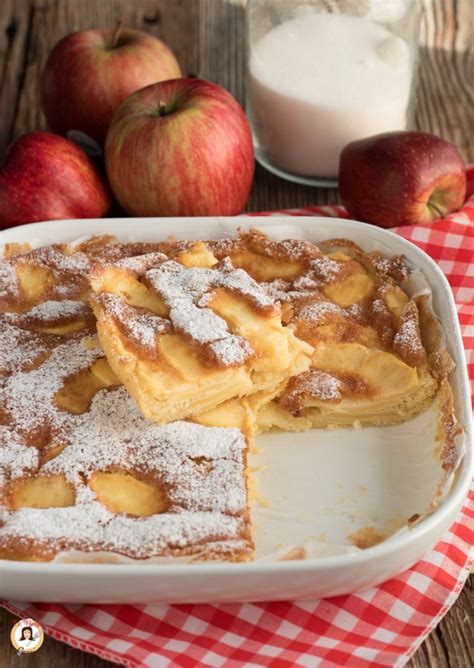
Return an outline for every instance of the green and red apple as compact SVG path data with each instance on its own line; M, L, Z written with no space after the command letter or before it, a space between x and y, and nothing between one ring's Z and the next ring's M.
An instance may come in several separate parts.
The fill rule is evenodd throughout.
M45 132L33 132L20 137L11 147L0 170L0 229L27 223L57 219L88 218L102 217L110 207L111 201L110 193L99 172L88 156L74 143L60 136Z
M173 53L162 41L141 31L120 28L115 30L87 30L70 34L57 43L47 59L42 78L42 106L50 128L55 132L65 135L69 130L80 130L102 145L114 110L131 93L152 83L181 76L180 67Z
M113 191L120 204L129 214L137 216L194 216L233 215L242 211L249 195L254 171L254 157L252 139L249 123L241 107L228 91L212 83L195 78L182 78L158 83L147 87L129 96L115 111L106 139L105 150L106 171Z
M430 222L460 208L466 198L466 174L464 160L456 148L449 142L435 135L411 131L400 131L377 135L350 143L342 150L339 169L339 190L343 204L354 218L383 227L390 227Z

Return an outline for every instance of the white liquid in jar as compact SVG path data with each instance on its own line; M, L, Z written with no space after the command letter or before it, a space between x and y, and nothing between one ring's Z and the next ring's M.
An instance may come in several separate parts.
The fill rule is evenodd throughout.
M274 164L288 171L302 175L328 177L337 176L340 151L353 140L388 131L405 129L413 71L413 64L408 44L381 25L367 18L333 14L317 14L311 13L285 22L270 31L251 48L250 62L249 100L254 127L262 149Z

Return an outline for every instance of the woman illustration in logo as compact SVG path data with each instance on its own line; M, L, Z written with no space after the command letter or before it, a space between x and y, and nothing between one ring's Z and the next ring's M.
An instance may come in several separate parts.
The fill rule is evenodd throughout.
M21 635L19 639L18 638L18 643L23 650L28 649L35 645L37 641L33 634L33 630L31 626L24 626L21 630Z

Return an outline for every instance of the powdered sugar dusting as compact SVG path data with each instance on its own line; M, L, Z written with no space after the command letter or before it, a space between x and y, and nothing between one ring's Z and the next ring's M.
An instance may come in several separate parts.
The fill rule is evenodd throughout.
M395 256L390 258L383 256L372 256L372 260L377 271L380 273L391 277L398 282L405 281L409 274L409 270L405 258L402 256Z
M320 254L318 247L313 243L305 240L297 239L287 239L279 241L272 241L260 232L251 230L240 234L237 239L229 239L207 240L206 244L216 256L222 258L226 256L230 256L244 249L248 249L254 252L260 253L265 257L291 261L302 262L306 264L308 260Z
M18 264L32 264L46 266L62 273L66 273L83 274L89 270L91 265L89 257L84 253L80 251L76 251L72 253L63 252L58 246L46 246L34 250L24 255L16 257L15 260Z
M230 555L249 551L249 541L241 537L244 523L242 519L220 513L188 512L169 513L141 518L134 518L124 515L114 515L98 502L92 502L87 505L48 509L47 514L42 510L30 508L18 510L14 516L14 524L7 515L4 527L0 529L0 539L14 539L18 547L24 542L28 545L31 540L46 544L51 550L74 549L86 552L101 551L116 552L138 560L156 556L166 556L191 554Z
M252 348L246 340L240 337L231 334L231 335L213 342L209 343L209 350L211 358L216 360L218 364L227 367L234 365L240 365L244 363L253 352ZM239 358L239 348L241 353Z
M309 241L296 239L288 239L274 243L277 248L279 253L283 253L287 255L289 259L296 260L305 259L319 253L319 250L316 245Z
M6 313L0 314L0 375L27 369L40 357L52 349L60 340L58 336L33 330L36 327L58 325L79 319L88 320L92 319L92 311L86 304L76 301L66 300L62 301L46 301L23 313Z
M313 291L317 290L321 283L306 275L301 275L293 281L293 289L300 291Z
M297 415L300 414L305 405L306 398L311 397L324 401L333 402L339 402L342 398L342 394L344 387L342 381L330 374L317 369L311 369L291 379L283 394L278 401L281 406L290 412Z
M117 467L145 475L151 473L158 477L165 487L172 506L187 510L238 513L242 511L246 501L242 462L242 453L245 449L245 439L238 429L211 428L187 422L176 422L160 426L144 418L125 389L122 387L112 391L101 390L94 398L90 410L82 419L78 419L73 434L73 442L56 457L43 466L43 473L62 473L77 486L81 484L81 475L89 476L95 471ZM194 460L200 458L208 459L212 466L201 473Z
M276 311L274 302L266 295L259 285L247 272L242 269L235 269L232 264L230 258L226 258L214 268L218 272L213 281L212 287L221 287L238 293L248 297L253 304L258 308L262 310Z
M17 294L19 291L19 281L13 264L8 261L2 261L0 264L0 298L3 298Z
M206 346L209 354L219 365L225 367L243 364L253 353L252 347L246 340L231 333L225 320L204 305L209 302L209 296L215 288L222 288L234 291L250 299L256 307L267 310L275 310L275 303L268 298L257 283L241 269L235 270L228 258L212 268L187 268L174 261L164 262L160 267L148 269L144 276L145 282L160 295L169 309L169 318L175 330L184 333L199 345Z
M168 258L165 254L158 252L154 252L141 255L121 259L115 262L114 265L133 272L138 275L142 274L148 269L156 266L168 260Z
M267 296L276 301L282 303L289 302L302 296L302 292L298 289L294 289L294 284L291 283L282 279L276 279L270 282L260 284L267 295ZM319 294L319 290L317 290L315 294Z
M47 352L50 346L47 340L35 332L27 331L9 323L5 313L0 316L0 376L9 374L17 370L23 369L34 363L38 356Z
M7 426L0 426L0 484L4 483L7 477L16 477L23 476L26 472L36 470L39 464L39 451L34 447L25 445L15 432Z
M103 390L95 395L90 409L86 414L75 416L69 445L39 469L41 475L63 474L74 486L76 491L75 507L41 510L41 522L37 509L25 509L4 515L5 525L0 530L0 539L9 537L30 538L48 542L54 547L66 545L67 549L106 550L121 552L136 558L144 558L175 550L195 549L207 541L232 540L242 549L249 545L241 538L248 528L244 517L247 500L244 470L246 443L242 433L236 429L212 428L186 422L178 422L160 426L144 418L127 392L123 387L111 391ZM98 502L87 481L94 472L115 469L137 475L155 478L164 489L170 504L166 513L145 518L135 518L111 513ZM13 459L18 453L18 445L8 442L5 459ZM13 478L23 474L25 466L10 471ZM208 464L203 469L198 464L203 460Z
M270 282L261 282L261 286L269 298L283 303L299 299L303 297L312 295L317 296L323 296L319 289L320 283L304 275L292 281L287 281L283 279L275 279Z
M255 307L265 310L275 311L275 304L264 292L257 282L253 279L243 270L234 268L230 259L226 258L212 268L193 267L188 268L172 260L167 261L157 268L150 268L145 273L145 279L163 298L168 305L175 299L192 297L194 303L198 302L205 294L216 288L221 288L236 292L249 298Z
M102 350L98 346L87 350L78 336L56 347L49 358L39 367L31 371L21 371L6 379L0 392L0 396L12 421L12 424L22 432L27 432L41 425L57 432L64 430L71 423L73 415L61 410L55 405L54 396L62 387L65 379L81 370L89 368L93 362L103 356Z
M291 283L282 279L276 279L270 282L263 282L260 284L266 295L271 299L281 301L285 301L291 298L289 291L291 287Z
M414 303L409 303L401 317L401 324L393 340L393 348L408 365L417 366L426 361L426 354L420 337L418 321L418 312Z
M305 380L303 391L312 396L327 401L339 401L341 398L341 393L343 386L340 380L328 373L317 370L311 370Z
M325 255L322 255L310 261L310 266L311 272L316 279L322 284L330 283L337 279L343 268L343 263L337 261Z
M221 367L240 366L255 353L246 339L230 332L226 321L210 308L216 289L220 288L235 292L250 301L255 308L273 314L278 313L278 306L244 270L234 268L228 257L211 268L196 267L188 268L160 253L150 253L136 257L124 259L109 265L132 271L152 290L159 295L169 310L167 317L172 330L185 335L194 343L203 348L204 358ZM150 312L130 306L111 293L102 293L98 298L103 305L105 312L114 316L118 325L126 329L131 338L148 349L149 354L157 354L156 335L168 331L165 322Z
M60 301L49 300L38 305L29 310L25 316L40 321L50 322L62 319L79 317L84 315L90 313L90 309L82 302L67 299Z
M170 322L164 318L150 312L145 312L129 305L120 297L112 293L104 293L98 298L103 307L106 314L114 317L126 330L128 336L139 345L153 350L156 345L156 339L157 335L173 331Z
M8 301L15 301L24 296L18 279L17 270L30 268L47 270L47 280L41 285L42 277L38 278L44 297L55 298L62 300L82 296L87 289L87 277L91 266L91 262L87 254L81 251L70 252L71 248L63 245L54 245L34 249L22 255L18 255L0 264L0 297Z
M315 323L324 320L327 316L336 315L338 316L346 314L343 308L332 302L326 301L316 301L305 305L298 311L297 315L298 319L309 320Z
M418 345L418 335L415 323L411 320L407 320L402 323L398 331L395 335L394 340L394 345L396 344L400 346L408 347L412 348Z

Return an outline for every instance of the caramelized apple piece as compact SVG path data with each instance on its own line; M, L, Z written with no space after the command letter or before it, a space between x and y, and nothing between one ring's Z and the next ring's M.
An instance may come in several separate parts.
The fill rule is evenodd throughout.
M10 494L10 504L12 509L16 510L20 508L44 508L73 506L75 501L75 495L73 485L67 481L63 475L42 475L31 478L24 478L13 482Z
M107 472L101 471L93 474L89 481L90 488L96 493L98 501L104 505L112 513L123 513L143 517L165 512L170 505L164 492L158 485L143 481L126 472L116 471Z
M83 371L67 380L62 388L56 393L55 398L56 405L60 408L74 414L83 414L89 407L93 397L99 390L113 386L120 385L120 381L114 373L104 358L96 361L90 368Z

